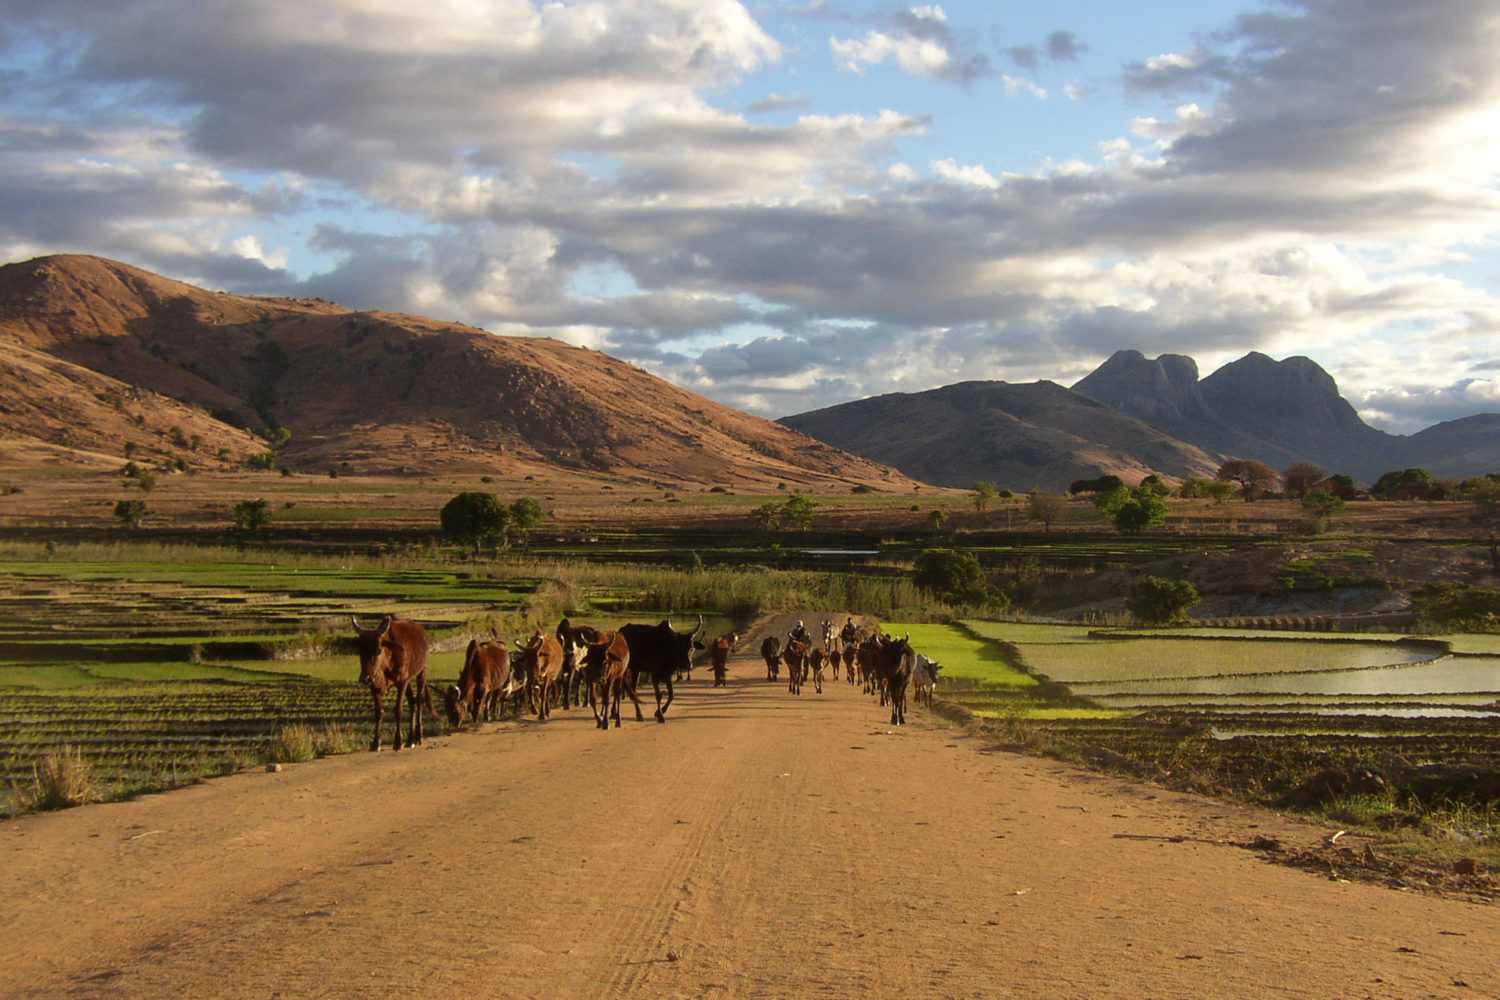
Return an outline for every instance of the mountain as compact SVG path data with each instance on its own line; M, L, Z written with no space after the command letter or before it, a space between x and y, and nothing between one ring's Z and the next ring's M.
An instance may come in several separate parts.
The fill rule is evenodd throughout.
M781 418L781 423L846 450L895 467L907 475L936 485L969 488L982 479L1010 489L1064 489L1076 479L1113 473L1132 483L1154 472L1173 477L1212 476L1223 458L1182 442L1143 421L1125 415L1078 392L1044 381L1020 385L997 381L971 381L918 393L888 394Z
M545 339L502 337L469 327L409 315L352 311L322 300L250 297L208 291L103 258L67 254L0 266L0 463L120 465L128 443L140 461L182 460L199 469L236 468L268 450L263 430L278 427L291 432L279 462L291 469L364 473L491 472L507 476L566 469L640 479L768 486L779 482L822 488L862 485L909 490L913 484L897 473L767 420L712 402L601 353Z
M1369 483L1391 469L1420 465L1441 476L1460 477L1500 469L1500 437L1489 434L1500 415L1483 415L1432 428L1410 437L1392 435L1366 425L1340 393L1333 377L1307 357L1291 357L1279 362L1255 351L1200 380L1193 360L1174 354L1148 360L1138 351L1124 349L1072 387L1099 402L1154 425L1182 440L1228 456L1260 459L1278 470L1305 460Z

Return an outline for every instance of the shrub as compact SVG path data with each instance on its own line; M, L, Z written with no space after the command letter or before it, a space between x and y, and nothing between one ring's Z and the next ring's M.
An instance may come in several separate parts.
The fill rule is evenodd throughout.
M237 503L233 509L233 517L235 525L238 529L253 531L267 525L271 522L271 515L268 501L264 499L246 500Z
M1186 619L1188 610L1200 600L1200 596L1193 584L1183 580L1173 580L1147 575L1133 584L1126 598L1127 608L1139 622L1150 625L1164 625Z

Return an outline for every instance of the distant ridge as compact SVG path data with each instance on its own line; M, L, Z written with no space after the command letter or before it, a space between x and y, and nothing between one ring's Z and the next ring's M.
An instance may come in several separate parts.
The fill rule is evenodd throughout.
M1115 473L1133 484L1153 472L1177 478L1212 475L1221 459L1083 395L1048 381L1024 384L976 380L914 394L889 394L781 418L784 424L840 447L895 467L914 478L939 485L968 488L981 479L1015 490L1064 489L1076 479Z
M1164 355L1151 361L1135 350L1121 350L1072 388L1121 412L1146 421L1183 440L1225 455L1259 459L1280 470L1297 461L1307 461L1367 482L1392 469L1423 465L1439 477L1461 477L1500 470L1500 436L1484 438L1500 415L1482 415L1437 426L1406 438L1368 427L1339 392L1334 379L1314 361L1300 356L1278 361L1255 351L1198 381L1196 363L1180 355Z

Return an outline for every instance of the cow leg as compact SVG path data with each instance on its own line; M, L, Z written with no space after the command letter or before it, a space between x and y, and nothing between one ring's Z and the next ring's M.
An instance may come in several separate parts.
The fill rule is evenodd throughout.
M634 703L637 720L639 722L644 721L644 717L637 690L639 676L639 672L630 672L624 682L626 692Z
M402 735L403 703L408 688L404 685L397 685L394 689L394 729L392 745L393 750L398 751L403 748Z
M653 675L653 683L658 705L655 716L659 723L665 723L665 714L674 698L672 672L668 671L662 679L666 683L667 693L665 704L661 699L660 686L661 682Z
M372 689L372 693L374 709L374 734L370 747L370 751L378 751L381 746L381 731L383 720L383 697L381 692Z
M411 719L409 733L411 741L408 745L415 746L421 744L424 738L425 710L430 699L427 689L426 677L425 672L417 677L414 688L410 689L408 695L408 707L411 713Z

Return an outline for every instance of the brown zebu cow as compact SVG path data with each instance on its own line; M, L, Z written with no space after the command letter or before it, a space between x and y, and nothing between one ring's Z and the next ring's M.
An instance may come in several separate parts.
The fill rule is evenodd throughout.
M580 668L589 687L589 699L593 708L598 728L608 730L611 715L617 728L621 726L620 707L623 695L628 693L636 705L638 718L641 714L638 696L627 684L630 650L624 636L614 631L597 631L594 640L587 644Z
M781 660L781 646L780 639L774 635L764 638L760 652L767 665L767 681L774 681L778 679Z
M852 640L844 644L842 651L842 657L846 671L848 683L852 686L857 683L855 664L858 646L857 641Z
M709 646L712 670L714 677L714 687L726 686L727 662L739 639L738 633L729 633L715 639Z
M789 679L789 692L799 695L803 684L809 651L808 644L799 640L790 640L783 651L782 659L787 668Z
M433 710L426 674L429 645L425 630L417 623L385 615L377 628L364 629L352 615L361 667L360 682L370 689L374 703L374 733L370 750L378 751L381 744L381 727L383 719L383 696L387 690L395 690L395 727L393 750L402 748L401 731L402 702L404 697L411 711L406 746L415 746L423 741L422 707Z
M500 716L500 704L507 693L511 677L511 658L508 650L502 642L474 639L469 643L458 684L449 687L445 695L445 710L450 723L455 728L460 726L466 713L473 722L489 721Z
M564 658L564 649L557 639L538 630L514 657L528 680L528 696L532 701L538 720L546 720L550 715L553 689L561 675Z

